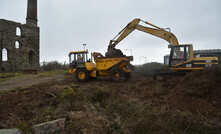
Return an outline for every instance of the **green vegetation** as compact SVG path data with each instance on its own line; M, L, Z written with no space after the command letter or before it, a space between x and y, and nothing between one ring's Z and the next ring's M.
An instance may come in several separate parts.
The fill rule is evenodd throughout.
M48 103L39 103L37 107L32 112L34 118L26 122L18 127L27 131L26 123L31 124L35 124L44 122L64 117L67 119L66 129L66 133L72 132L81 133L152 133L157 133L155 134L164 133L202 133L207 134L220 132L221 126L216 120L209 120L208 115L199 113L195 114L188 111L172 110L169 109L168 105L158 105L151 101L145 100L141 102L136 102L125 99L118 95L117 96L115 91L107 89L104 87L86 87L79 89L73 84L69 86L54 85L45 96L45 101Z
M17 75L14 73L0 73L0 78L4 78L15 77Z
M6 81L11 78L18 76L22 75L21 74L20 72L16 73L0 73L0 82L2 82Z
M62 70L67 70L68 68L68 64L63 64L57 61L52 61L48 62L43 62L43 66L41 66L41 70L46 71Z
M7 92L5 91L1 91L0 89L0 96L5 94Z
M21 72L18 72L14 73L0 73L0 82L3 82L11 79L12 78L20 76L30 75L34 75L32 74L24 74ZM39 71L37 75L41 77L44 77L54 75L63 74L68 73L68 70L55 70L53 71Z
M33 129L29 126L28 127L28 123L27 125L24 121L23 123L18 123L16 127L17 128L23 131L23 133L33 133Z
M53 71L46 71L38 72L38 76L49 76L53 75L62 74L68 73L68 70L55 70Z
M27 133L31 133L30 126L44 122L54 120L60 118L66 118L66 129L63 133L98 133L102 134L105 133L109 134L116 133L136 133L141 134L145 133L162 134L166 133L211 134L220 133L221 129L220 117L220 113L215 113L209 114L209 110L211 107L215 109L214 111L219 111L219 108L211 106L214 105L206 99L211 97L211 92L216 89L217 83L221 80L216 78L221 76L219 68L215 73L208 68L207 70L191 73L180 79L176 78L170 80L170 82L157 82L148 77L143 77L136 81L132 81L120 83L110 83L101 79L99 82L95 81L84 83L80 83L70 80L73 77L68 74L63 82L55 84L52 82L50 86L44 88L45 85L39 87L34 93L39 93L39 98L33 101L35 103L27 104L28 109L30 118L26 119L13 114L8 118L10 118L9 122L13 122L12 125L19 127ZM26 95L28 95L23 98L27 99L33 89L26 88L19 91ZM41 76L45 76L63 73L67 73L64 71L53 71L48 74L45 73ZM187 101L189 99L197 101L204 105L201 109L197 102ZM160 67L160 65L154 63L154 67ZM26 109L26 104L21 106ZM44 92L41 94L38 92Z

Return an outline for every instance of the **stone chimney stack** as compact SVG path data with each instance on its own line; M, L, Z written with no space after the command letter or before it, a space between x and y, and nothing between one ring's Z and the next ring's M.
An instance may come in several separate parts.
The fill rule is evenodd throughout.
M37 17L37 0L28 0L27 14L26 23L28 25L33 26L37 26L37 20L38 22Z

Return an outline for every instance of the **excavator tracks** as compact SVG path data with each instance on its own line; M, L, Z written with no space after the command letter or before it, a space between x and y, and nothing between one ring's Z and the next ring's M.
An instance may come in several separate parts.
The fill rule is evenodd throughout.
M164 81L173 77L184 77L185 76L187 72L159 72L161 73L157 73L154 75L154 79L160 81Z

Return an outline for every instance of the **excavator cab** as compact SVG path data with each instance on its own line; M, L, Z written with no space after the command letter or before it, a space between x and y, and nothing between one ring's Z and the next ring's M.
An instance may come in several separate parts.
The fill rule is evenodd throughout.
M188 71L195 70L201 70L208 66L212 66L213 65L218 64L218 59L217 57L213 57L209 56L210 57L205 56L201 57L194 57L193 51L193 47L192 44L181 44L179 45L175 45L171 47L171 51L169 64L172 71L173 70L185 71L190 70Z
M178 66L182 64L182 65L187 61L191 58L190 57L192 58L193 54L192 56L192 52L191 54L190 51L193 52L190 49L192 48L191 45L175 45L177 46L173 46L171 49L170 60L170 67L174 67Z

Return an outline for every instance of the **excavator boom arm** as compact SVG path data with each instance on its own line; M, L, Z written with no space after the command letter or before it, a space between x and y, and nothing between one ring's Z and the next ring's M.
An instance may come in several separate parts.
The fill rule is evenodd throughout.
M165 29L158 27L148 22L140 20L141 19L135 19L127 25L124 29L120 31L118 35L112 40L110 42L109 46L115 47L117 44L132 32L136 29L158 37L163 39L170 43L172 45L179 45L178 41L175 35L170 32L165 30ZM153 27L155 27L156 28L152 28L139 25L139 22L141 21ZM118 38L115 40L114 40L117 36Z
M178 41L175 35L170 32L167 31L163 29L157 29L146 27L139 25L137 25L135 26L137 30L145 32L150 34L156 36L165 40L172 45L179 45Z

